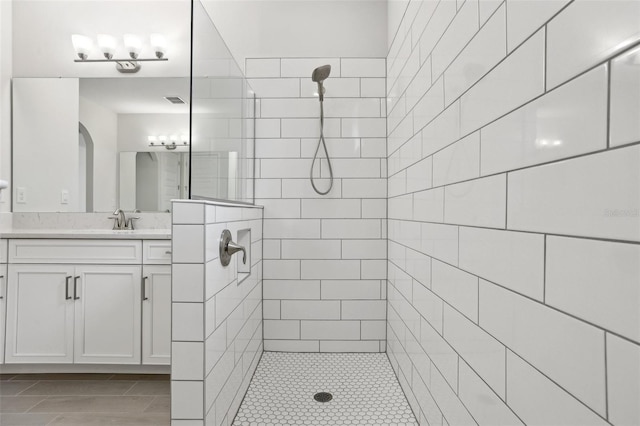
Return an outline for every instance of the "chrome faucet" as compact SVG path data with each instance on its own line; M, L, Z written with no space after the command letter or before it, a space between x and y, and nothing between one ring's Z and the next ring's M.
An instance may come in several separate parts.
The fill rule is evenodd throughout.
M113 230L121 230L125 229L127 223L125 214L123 210L118 208L114 211L113 216L108 217L115 220L114 221Z
M114 220L113 230L134 230L134 225L133 221L141 218L139 217L131 217L127 218L124 211L118 208L114 211L113 216L108 217Z

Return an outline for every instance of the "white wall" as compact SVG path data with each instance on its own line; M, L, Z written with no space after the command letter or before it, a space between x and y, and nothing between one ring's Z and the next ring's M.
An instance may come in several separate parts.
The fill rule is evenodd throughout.
M87 129L94 143L94 161L93 168L94 172L93 191L94 197L93 204L95 212L113 212L117 206L116 194L117 178L117 130L118 126L116 114L80 96L80 121Z
M386 1L376 0L345 0L341 1L307 0L258 1L216 0L204 0L204 5L238 63L243 66L246 58L251 57L385 57L387 49L387 8Z
M640 269L637 262L640 255L640 49L621 53L640 41L640 1L550 0L517 0L415 1L410 2L388 57L388 161L389 219L388 354L421 424L564 424L623 425L640 424Z
M13 138L22 142L15 145L13 155L15 167L13 187L14 205L13 211L50 212L77 211L78 196L79 102L79 84L77 79L25 79L13 78ZM22 203L15 197L19 187L26 191L26 202ZM68 204L61 203L61 191L69 191Z
M12 20L11 20L13 0L7 0L5 1L0 1L0 179L7 181L11 184L11 81L12 59ZM7 190L0 191L0 212L10 212L11 186Z

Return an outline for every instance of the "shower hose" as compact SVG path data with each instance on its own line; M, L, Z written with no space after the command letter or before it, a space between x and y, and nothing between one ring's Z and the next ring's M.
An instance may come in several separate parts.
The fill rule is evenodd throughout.
M320 100L320 136L316 150L313 159L310 172L310 176L311 184L315 192L321 195L326 195L331 191L333 184L333 180L334 180L331 162L329 156L324 135L324 113L323 102L324 101ZM314 179L313 172L316 161L320 162L318 156L321 144L324 149L329 169L330 179L329 188L323 192L318 189L315 184Z

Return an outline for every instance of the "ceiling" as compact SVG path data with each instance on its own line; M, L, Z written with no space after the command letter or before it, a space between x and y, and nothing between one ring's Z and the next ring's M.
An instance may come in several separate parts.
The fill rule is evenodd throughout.
M137 78L133 79L121 78L81 78L80 83L80 96L106 108L118 114L158 113L162 114L179 113L189 113L189 78ZM186 104L173 104L166 100L165 96L177 96L184 100Z

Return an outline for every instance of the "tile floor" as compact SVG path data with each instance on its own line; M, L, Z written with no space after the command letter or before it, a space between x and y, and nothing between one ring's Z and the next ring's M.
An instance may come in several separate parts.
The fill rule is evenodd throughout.
M386 354L347 353L343 354L325 353L285 353L265 352L262 357L241 407L232 426L311 425L352 425L418 426L416 420L397 381ZM334 399L326 403L316 402L313 397L316 392L330 392Z
M52 425L114 425L125 426L151 425L158 426L170 424L170 386L169 375L84 374L2 374L0 378L0 426Z

